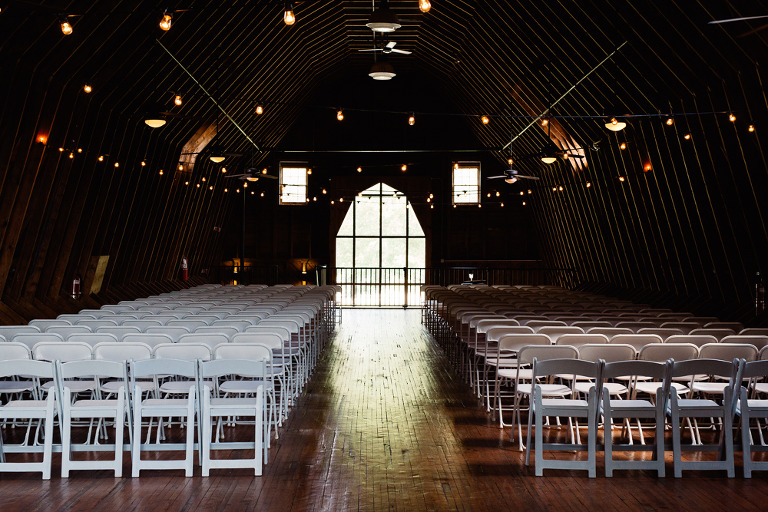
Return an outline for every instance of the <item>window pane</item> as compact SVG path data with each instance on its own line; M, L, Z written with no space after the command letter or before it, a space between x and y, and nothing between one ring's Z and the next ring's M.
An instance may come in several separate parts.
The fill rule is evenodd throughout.
M337 238L336 243L336 267L353 267L353 238Z
M306 166L286 165L281 164L280 171L280 204L295 204L306 203L307 177L307 170Z
M382 268L392 267L401 268L405 266L406 262L406 238L384 238L382 241Z
M382 234L386 236L402 236L406 235L406 216L409 209L405 208L408 202L406 198L402 196L395 197L391 196L384 196L382 199Z
M480 168L478 163L471 163L467 163L457 164L453 170L453 203L475 204L480 202L480 185L479 181L480 175Z
M355 205L353 203L348 210L346 214L343 222L340 228L337 236L354 236L354 228L353 224L354 214Z
M355 267L360 268L379 267L379 238L365 238L359 237L355 239Z
M408 236L424 236L424 233L416 215L413 210L412 205L408 210Z
M409 238L408 257L408 268L425 268L425 238Z
M380 234L379 225L379 201L375 198L369 197L363 197L353 206L356 208L355 231L355 236L377 236Z

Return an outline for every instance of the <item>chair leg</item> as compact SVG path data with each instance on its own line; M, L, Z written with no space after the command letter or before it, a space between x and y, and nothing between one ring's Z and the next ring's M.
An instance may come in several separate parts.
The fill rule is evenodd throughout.
M742 410L741 423L742 450L743 456L743 466L744 478L751 478L752 470L752 463L750 425L749 416L746 411L746 407L743 406ZM758 429L759 427L759 421L758 423Z

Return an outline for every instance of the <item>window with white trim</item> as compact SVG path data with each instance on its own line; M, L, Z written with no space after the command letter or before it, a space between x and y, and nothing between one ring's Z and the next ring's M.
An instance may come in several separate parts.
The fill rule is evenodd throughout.
M280 191L279 200L281 205L287 205L306 204L307 198L308 174L307 164L304 162L280 162Z
M458 162L454 164L452 176L452 198L453 204L479 204L481 200L480 181L481 171L480 166L480 162Z

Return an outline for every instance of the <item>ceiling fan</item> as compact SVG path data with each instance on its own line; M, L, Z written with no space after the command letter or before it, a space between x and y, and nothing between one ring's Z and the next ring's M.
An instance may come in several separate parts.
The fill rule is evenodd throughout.
M251 167L249 167L242 172L238 174L227 175L225 178L228 179L236 178L241 181L256 182L261 178L278 179L278 177L267 174L267 169L265 168L261 170Z
M506 182L511 184L516 182L520 179L536 180L540 180L539 177L523 175L519 174L519 171L513 168L505 170L503 175L495 176L491 176L487 179L504 179Z
M382 0L379 8L373 10L366 26L374 32L386 33L393 32L402 27L401 22L412 24L419 23L422 21L416 18L415 20L399 18L397 14L389 8L389 0Z
M382 47L376 47L369 49L360 49L357 51L366 52L383 52L384 54L397 53L407 55L413 54L411 51L397 49L395 47L397 43L391 40L386 46Z

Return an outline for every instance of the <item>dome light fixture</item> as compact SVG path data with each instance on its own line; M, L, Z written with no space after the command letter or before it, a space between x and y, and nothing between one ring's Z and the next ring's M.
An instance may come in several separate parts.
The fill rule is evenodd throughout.
M375 32L384 33L390 33L400 28L399 20L396 14L388 8L388 2L385 2L381 8L377 9L372 13L366 26Z
M616 132L623 130L627 125L627 123L612 116L605 124L605 126L608 130Z
M369 76L375 80L390 80L397 75L392 65L387 62L375 62L369 71Z
M553 155L547 154L546 154L541 157L541 161L546 164L552 164L556 162L557 161L557 157Z

